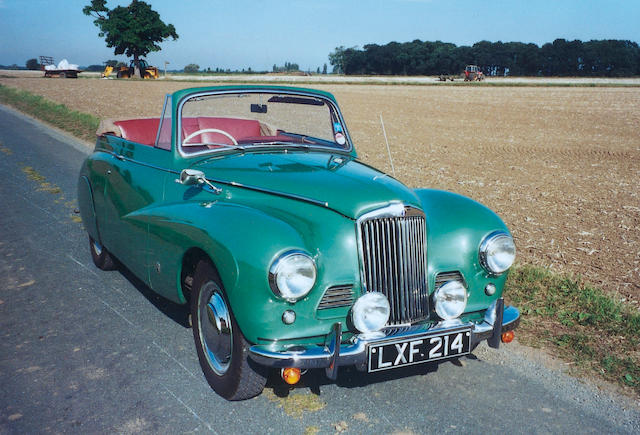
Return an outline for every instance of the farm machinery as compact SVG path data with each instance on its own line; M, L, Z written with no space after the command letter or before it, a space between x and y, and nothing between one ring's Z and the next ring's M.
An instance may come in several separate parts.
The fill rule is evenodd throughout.
M66 78L78 78L78 73L83 72L77 68L79 67L73 64L69 64L67 60L63 59L61 62L56 65L54 62L53 57L49 56L39 56L41 69L44 71L44 77L51 78L51 77Z
M476 65L468 65L465 67L464 74L464 81L480 81L484 80L484 75L480 68Z
M480 67L476 65L466 65L465 69L461 75L457 75L441 74L438 76L438 80L443 82L450 81L454 81L461 78L465 81L483 81L485 77Z
M138 62L139 67L140 77L144 79L157 79L159 75L157 68L153 66L149 66L145 59L139 59ZM116 78L133 78L135 75L135 65L136 61L132 60L129 66L121 66L117 69L116 74ZM113 73L114 67L112 66L107 66L101 75L104 79L108 77Z

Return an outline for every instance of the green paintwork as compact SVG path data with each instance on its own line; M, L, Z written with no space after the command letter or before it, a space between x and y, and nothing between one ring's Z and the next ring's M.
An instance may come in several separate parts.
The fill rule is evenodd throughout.
M461 271L469 289L468 316L476 318L501 294L506 275L490 277L478 263L478 249L483 237L496 230L506 230L504 223L492 211L468 198L447 192L426 189L412 190L393 178L358 161L355 151L330 153L325 150L232 152L190 158L182 156L176 148L177 111L181 100L194 93L224 91L249 88L233 86L182 90L173 94L173 144L171 152L110 136L98 137L95 151L84 163L78 184L80 210L88 232L157 293L178 303L186 302L182 287L183 266L187 252L212 260L219 273L233 312L246 338L252 343L273 343L278 340L282 346L306 342L320 342L337 320L347 325L348 306L319 312L315 310L325 290L331 286L351 284L356 295L362 293L356 235L356 218L365 213L397 201L419 208L426 213L428 232L428 266L429 288L433 290L435 275L440 272ZM269 267L278 256L291 249L302 249L314 257L317 267L317 282L308 296L294 304L278 299L271 291L267 281ZM184 168L200 169L213 184L222 189L220 196L198 186L186 186L175 182ZM284 325L280 318L285 309L294 309L298 317L293 325ZM499 289L491 298L484 294L484 287L491 282ZM329 93L305 89L298 90L336 101ZM297 91L293 88L259 86L250 89Z

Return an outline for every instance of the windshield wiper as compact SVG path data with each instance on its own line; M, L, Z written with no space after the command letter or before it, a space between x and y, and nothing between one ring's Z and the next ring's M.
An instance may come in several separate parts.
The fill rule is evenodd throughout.
M330 141L323 139L315 137L297 133L285 132L281 132L282 135L287 136L298 139L306 144L317 145L331 147L335 148L336 144Z
M271 146L292 147L308 149L310 145L303 143L299 143L280 141L267 141L265 142L252 142L246 145L250 147L257 146Z
M182 147L197 147L208 146L213 145L222 147L221 150L223 149L244 150L245 148L244 146L238 145L232 145L224 143L218 143L208 142L206 143L184 143L183 142Z

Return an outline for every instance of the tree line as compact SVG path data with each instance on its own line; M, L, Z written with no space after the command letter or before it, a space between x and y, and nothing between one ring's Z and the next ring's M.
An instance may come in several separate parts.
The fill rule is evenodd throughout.
M535 43L479 41L471 46L457 46L452 43L424 41L416 40L404 43L392 42L385 45L367 44L361 49L357 47L337 47L329 56L329 60L335 72L350 75L423 75L460 74L467 64L478 65L486 75L501 76L505 75L520 76L599 76L616 77L640 75L640 48L637 43L627 40L592 40L587 42L557 39L538 47Z

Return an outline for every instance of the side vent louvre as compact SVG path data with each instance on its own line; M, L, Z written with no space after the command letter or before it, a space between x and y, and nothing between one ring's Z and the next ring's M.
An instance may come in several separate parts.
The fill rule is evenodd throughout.
M452 271L450 272L444 272L437 274L435 280L435 284L434 289L438 289L441 286L448 281L458 281L462 283L464 287L468 287L461 273L457 271Z
M326 290L324 295L318 306L318 310L333 308L343 307L352 305L354 301L353 292L353 285L339 285L337 286L333 286Z

